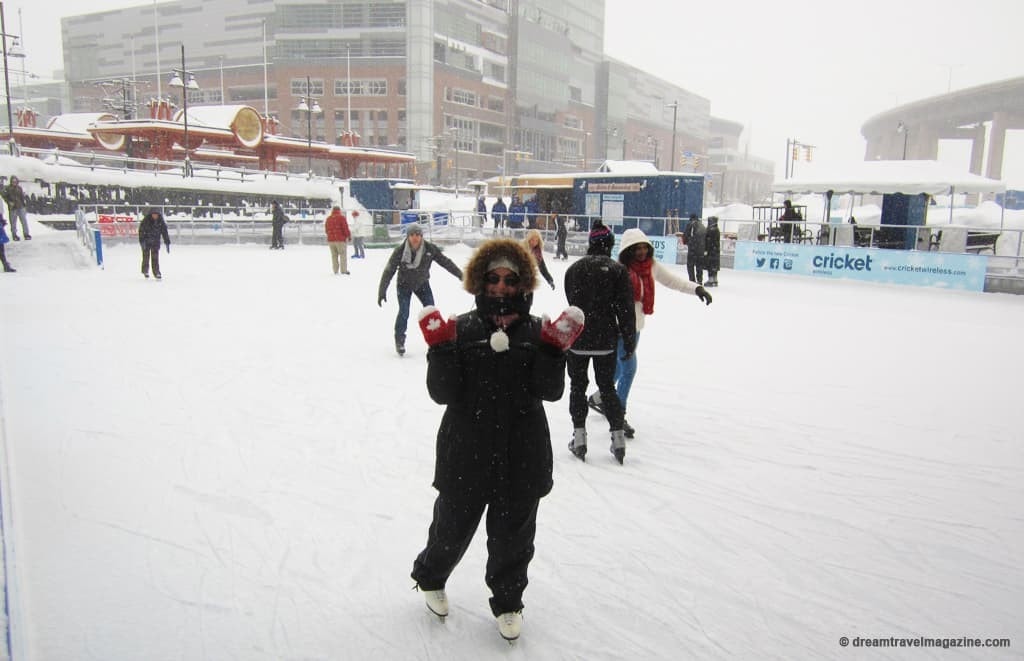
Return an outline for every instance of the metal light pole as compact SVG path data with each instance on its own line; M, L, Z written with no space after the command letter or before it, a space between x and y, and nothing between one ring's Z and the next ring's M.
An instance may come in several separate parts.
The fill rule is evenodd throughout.
M678 110L678 99L669 104L665 104L665 108L671 107L673 110L673 120L671 145L670 164L670 171L675 171L676 140L677 112Z
M10 134L9 137L9 150L12 155L17 155L17 146L16 144L10 93L8 63L7 37L12 36L6 33L5 17L4 12L3 3L0 1L0 41L2 41L4 75L5 95L7 107L8 126Z
M302 97L296 111L307 113L307 178L311 179L312 175L311 161L312 145L312 118L313 114L322 112L316 100L312 97L311 82L310 76L307 76L306 96Z
M199 88L193 73L185 70L185 48L183 43L181 46L181 69L172 69L174 75L169 83L169 87L182 87L183 111L182 115L184 127L183 142L185 153L183 172L184 177L192 176L192 168L190 160L188 130L188 94L189 90L198 90Z
M907 147L908 141L909 131L906 125L900 120L897 127L897 132L903 134L903 145L902 160L906 160L907 154Z

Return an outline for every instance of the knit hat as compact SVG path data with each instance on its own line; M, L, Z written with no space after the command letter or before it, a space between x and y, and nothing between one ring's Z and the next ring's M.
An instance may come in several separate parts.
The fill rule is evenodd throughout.
M519 267L509 259L503 256L499 256L499 257L490 261L487 265L487 272L494 271L499 268L505 268L519 275Z
M588 254L598 254L610 256L614 243L614 236L609 228L602 224L600 220L596 220L589 234L589 243Z
M627 230L623 233L619 251L619 257L621 262L623 253L629 250L635 245L643 243L648 245L649 249L653 251L653 246L644 232L637 228L632 228Z
M411 236L415 234L423 236L423 231L421 226L418 223L414 222L407 226L406 231L406 236Z

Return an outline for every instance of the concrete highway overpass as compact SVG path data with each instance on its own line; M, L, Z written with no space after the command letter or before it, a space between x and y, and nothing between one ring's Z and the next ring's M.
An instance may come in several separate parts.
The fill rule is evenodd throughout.
M971 140L970 172L995 179L1001 179L1007 130L1024 130L1024 76L965 89L899 106L874 116L862 126L861 132L866 141L865 160L937 159L939 139Z

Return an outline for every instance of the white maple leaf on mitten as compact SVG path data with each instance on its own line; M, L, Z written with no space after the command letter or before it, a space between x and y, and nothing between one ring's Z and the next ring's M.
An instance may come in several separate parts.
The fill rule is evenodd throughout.
M444 320L439 310L434 306L426 306L419 315L419 325L424 338L428 345L432 347L456 340L456 323L454 317Z
M542 325L541 340L563 351L568 349L583 330L585 321L585 315L581 309L575 306L570 306L563 311L553 324L545 315Z

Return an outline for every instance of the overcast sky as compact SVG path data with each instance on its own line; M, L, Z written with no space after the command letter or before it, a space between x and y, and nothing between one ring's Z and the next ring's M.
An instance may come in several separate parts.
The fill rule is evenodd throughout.
M778 161L783 159L787 137L816 145L815 162L830 163L864 159L864 143L859 128L870 116L904 103L966 87L1024 75L1024 50L1019 45L1021 27L1024 23L1024 0L862 0L858 4L833 0L782 0L762 1L606 0L606 53L710 99L712 115L744 123L753 153ZM60 16L148 4L137 0L51 0L47 2L4 2L9 33L18 33L18 9L22 9L29 70L44 76L61 67ZM1019 130L1009 135L1005 177L1024 181L1024 137ZM967 164L967 145L962 143L943 143L939 157Z

